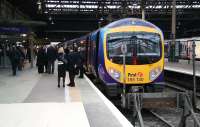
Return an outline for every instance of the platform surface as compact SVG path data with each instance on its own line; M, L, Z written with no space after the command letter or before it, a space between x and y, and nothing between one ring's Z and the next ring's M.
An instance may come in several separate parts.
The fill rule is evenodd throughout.
M89 125L84 109L83 104L79 102L75 102L73 103L28 103L22 104L24 103L12 104L0 104L0 126L3 127L89 127Z
M95 89L85 76L84 79L75 78L76 87L67 87L69 86L58 88L57 85L57 73L49 75L50 74L38 74L36 68L30 69L27 68L21 72L18 72L17 76L12 76L10 70L4 69L0 69L0 127L48 127L62 127L66 126L71 127L113 127L132 126L128 120L124 118L120 112L116 109L113 110L113 107L106 104L108 100L102 98L102 96L98 90ZM67 72L66 81L66 85L68 82L68 74Z
M167 58L166 60L165 58L165 65L164 69L167 70L177 72L186 74L191 75L193 74L193 65L191 59L189 63L188 64L188 60L179 60L179 62L174 62L176 63L172 62L168 62ZM196 75L200 77L200 61L196 61Z

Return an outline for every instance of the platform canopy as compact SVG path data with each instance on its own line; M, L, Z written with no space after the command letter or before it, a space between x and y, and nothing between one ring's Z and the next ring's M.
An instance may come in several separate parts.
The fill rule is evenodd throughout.
M53 36L58 33L63 36L68 35L72 37L79 36L87 33L98 28L99 24L100 23L104 25L111 21L113 21L125 17L132 17L141 18L142 8L145 10L145 18L149 21L160 27L164 32L166 38L169 38L171 33L172 4L172 0L26 0L26 2L23 0L8 0L16 5L22 10L30 15L35 19L41 19L45 21L49 22L49 27L43 31L48 34ZM176 0L177 26L176 24L177 34L177 38L186 37L199 36L200 30L200 24L198 23L200 20L200 0ZM67 39L69 37L64 37Z

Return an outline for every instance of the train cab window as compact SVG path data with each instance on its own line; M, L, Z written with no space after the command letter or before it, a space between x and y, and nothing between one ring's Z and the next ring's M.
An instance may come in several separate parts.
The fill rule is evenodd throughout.
M122 64L123 62L123 55L124 55L121 50L121 46L125 43L126 47L127 47L127 51L125 55L126 60L126 64L131 65L137 65L148 64L153 63L161 59L161 42L160 35L155 33L139 32L124 32L122 33L112 33L107 35L107 56L113 63Z

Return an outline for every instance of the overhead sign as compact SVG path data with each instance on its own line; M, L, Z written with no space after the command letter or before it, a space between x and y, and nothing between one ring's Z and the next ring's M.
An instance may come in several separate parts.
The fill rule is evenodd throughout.
M29 32L28 28L24 27L0 27L0 33L28 33Z

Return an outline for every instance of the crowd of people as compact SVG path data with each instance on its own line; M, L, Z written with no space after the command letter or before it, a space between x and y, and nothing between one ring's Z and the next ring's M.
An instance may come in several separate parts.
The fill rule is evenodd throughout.
M39 74L43 73L54 74L55 65L55 61L57 60L58 70L58 87L60 87L60 82L62 78L63 87L65 87L65 83L66 73L68 70L70 83L67 85L72 87L76 86L74 81L75 75L79 74L79 78L83 78L84 69L83 65L84 61L83 52L84 52L81 48L81 47L76 46L72 48L73 47L68 47L64 48L63 46L57 47L56 47L52 45L45 45L43 46L39 46L34 48L34 56L36 55L37 56L36 65L38 69ZM13 76L17 75L17 70L22 71L26 62L27 61L31 62L31 53L30 48L19 45L13 44L11 45L7 45L5 49L6 54L10 60L12 71ZM0 55L4 54L3 53L3 49L1 45L0 47Z
M21 71L24 68L25 62L26 59L30 61L28 62L31 62L30 49L28 48L23 47L25 46L19 45L18 46L13 44L14 45L10 45L6 47L6 55L9 57L12 69L12 73L14 77L16 74L17 70Z
M56 48L55 48L52 46L40 46L38 49L37 56L37 60L36 65L38 68L38 73L42 73L46 72L44 73L54 74L54 64L57 57L57 55Z
M65 86L66 70L67 72L68 70L70 83L69 82L68 86L74 87L75 85L74 79L76 74L77 75L80 71L80 75L79 78L83 78L84 66L83 68L84 59L83 54L80 47L74 47L76 48L69 47L64 49L63 46L57 47L57 48L51 45L49 46L41 46L38 48L37 55L37 60L36 64L38 68L38 73L45 73L54 74L54 69L56 58L58 61L58 87L60 87L60 81L62 77L63 88Z

